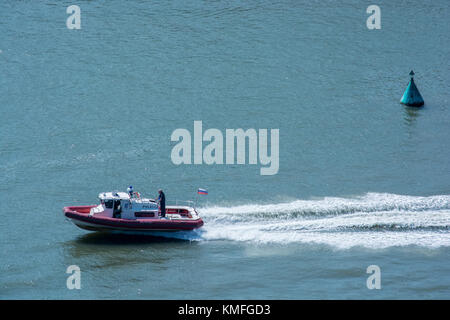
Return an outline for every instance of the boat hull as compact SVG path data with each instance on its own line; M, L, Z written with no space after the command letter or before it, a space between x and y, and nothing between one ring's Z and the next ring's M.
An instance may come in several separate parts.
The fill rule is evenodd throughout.
M96 206L81 206L77 207L66 207L63 209L65 216L73 222L77 226L85 230L106 232L115 231L135 233L173 232L180 231L188 231L200 228L203 224L202 218L194 219L135 219L133 220L107 217L94 215L90 217L89 213L90 209Z

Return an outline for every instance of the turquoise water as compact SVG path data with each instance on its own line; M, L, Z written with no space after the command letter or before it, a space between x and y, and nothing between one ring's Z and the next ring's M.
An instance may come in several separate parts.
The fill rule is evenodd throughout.
M367 30L366 23L368 2L352 1L133 1L77 1L81 9L81 30L66 29L68 1L3 1L0 5L0 106L1 110L0 143L0 298L42 299L151 299L222 298L347 299L450 298L450 145L449 80L449 1L381 3L381 30ZM64 218L61 208L67 205L96 204L98 192L124 189L131 184L145 196L154 197L158 188L164 188L168 200L195 198L197 187L207 188L210 195L199 197L200 211L206 223L200 231L162 238L109 236L81 231ZM171 133L180 127L193 132L194 120L202 120L204 129L280 129L279 173L268 176L260 175L260 165L174 165L171 160ZM416 110L399 104L412 68L426 106ZM67 290L65 269L72 264L81 268L81 290ZM378 265L381 270L381 290L368 290L366 285L368 265Z

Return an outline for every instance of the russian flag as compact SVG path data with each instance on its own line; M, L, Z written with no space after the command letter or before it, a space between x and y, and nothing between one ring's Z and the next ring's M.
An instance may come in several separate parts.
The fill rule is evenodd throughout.
M207 195L208 193L209 192L205 189L203 189L199 188L198 190L198 194L200 194Z

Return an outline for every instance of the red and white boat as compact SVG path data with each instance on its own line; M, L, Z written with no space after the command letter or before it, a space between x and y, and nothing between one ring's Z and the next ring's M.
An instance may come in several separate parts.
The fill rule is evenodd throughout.
M199 228L203 225L203 221L199 216L194 207L190 205L171 205L166 206L166 215L162 218L157 202L153 199L141 198L139 194L135 192L131 195L124 192L108 192L99 194L100 205L76 206L69 206L63 208L64 215L80 228L93 231L115 231L137 233L171 232L176 231L187 231ZM193 202L187 202L189 204Z

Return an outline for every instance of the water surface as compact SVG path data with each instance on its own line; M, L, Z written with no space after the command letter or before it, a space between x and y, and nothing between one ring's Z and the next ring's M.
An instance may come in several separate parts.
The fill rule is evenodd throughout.
M357 1L135 1L81 1L82 30L66 29L66 7L74 3L66 1L3 1L0 5L0 138L0 251L0 297L36 299L178 299L195 298L346 299L449 298L450 206L449 26L449 1L381 3L382 30L366 29L368 3ZM157 188L164 188L168 200L194 198L198 187L208 188L209 196L199 198L200 211L206 222L202 230L164 239L99 235L80 230L62 217L62 206L97 203L97 193L124 189L131 184L145 196L155 196ZM179 127L193 131L193 120L202 120L204 128L280 129L280 169L277 175L260 176L260 165L174 165L171 160L171 133ZM416 83L425 101L424 109L412 109L398 104L412 69L416 72ZM65 269L74 263L82 269L82 290L67 290ZM368 290L366 268L374 264L382 268L382 290Z

